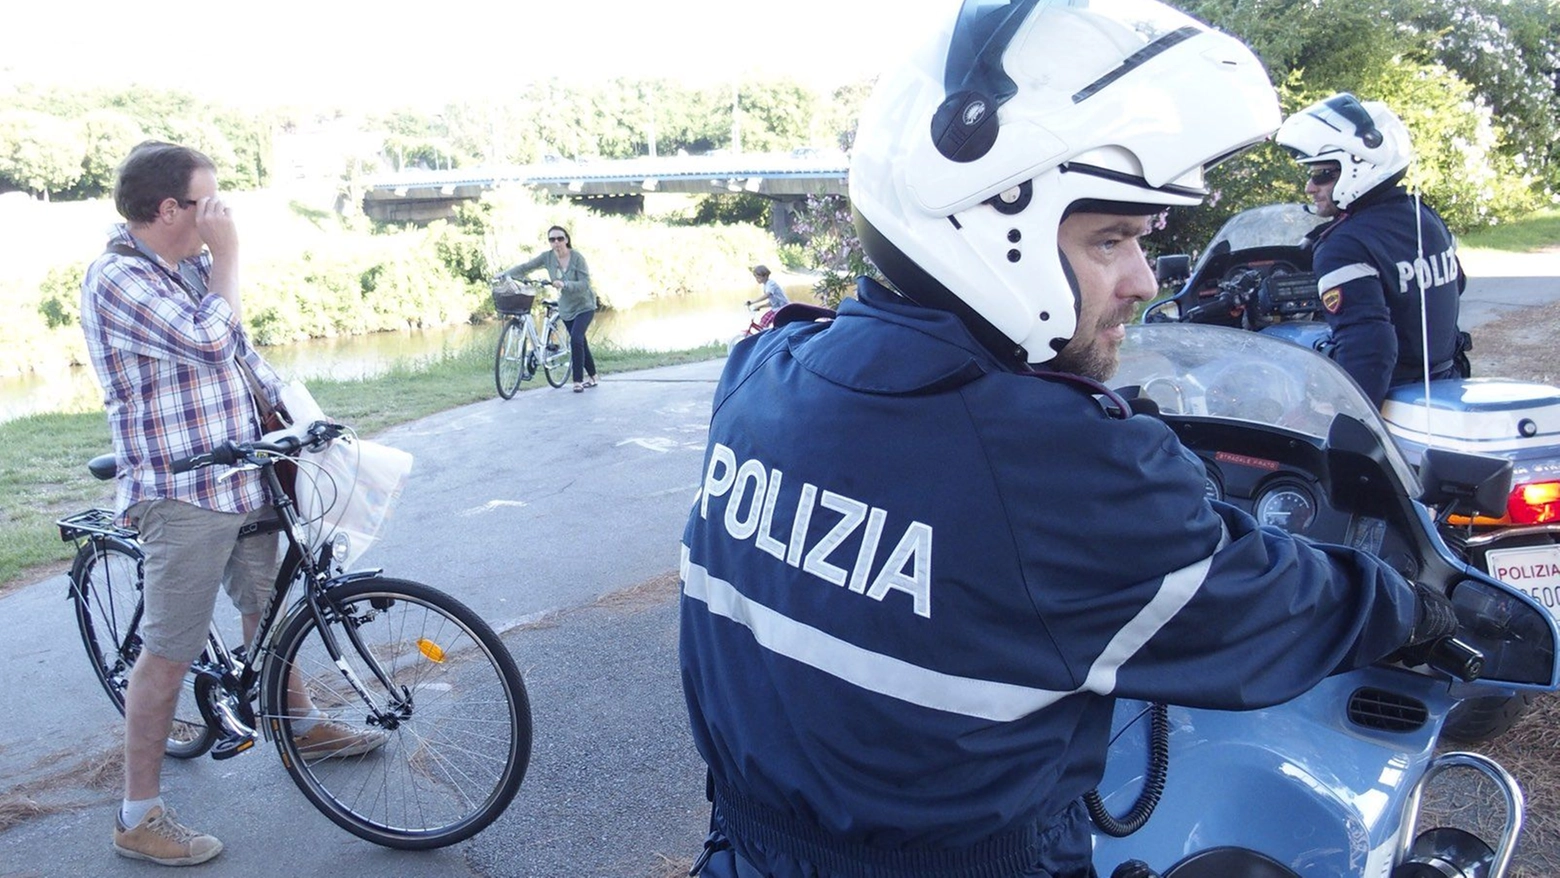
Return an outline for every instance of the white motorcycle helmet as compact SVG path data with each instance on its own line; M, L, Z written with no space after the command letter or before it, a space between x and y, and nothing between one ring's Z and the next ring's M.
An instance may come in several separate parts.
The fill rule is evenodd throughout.
M1338 162L1342 171L1332 191L1332 201L1341 209L1345 209L1376 188L1400 179L1413 158L1411 138L1401 120L1382 102L1360 102L1353 94L1339 93L1290 116L1276 132L1275 141L1288 150L1302 164Z
M955 312L990 349L1037 365L1051 360L1076 332L1078 293L1057 243L1059 226L1069 208L1143 216L1203 200L1205 169L1268 136L1281 120L1275 94L1261 63L1244 44L1154 0L966 0L956 20L902 67L882 77L860 119L848 184L856 222L867 255L900 292L922 304Z

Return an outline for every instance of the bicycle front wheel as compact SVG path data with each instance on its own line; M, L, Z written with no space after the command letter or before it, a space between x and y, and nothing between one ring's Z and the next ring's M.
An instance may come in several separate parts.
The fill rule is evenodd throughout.
M505 400L513 397L523 379L527 354L527 340L520 321L513 319L509 319L502 330L495 353L495 383L498 394Z
M543 361L544 370L549 384L555 388L562 388L570 379L571 357L569 336L566 327L561 319L555 318L548 322L544 340Z
M124 715L125 698L131 670L143 647L139 628L142 620L142 552L132 543L114 536L88 540L76 554L70 573L71 596L78 628L94 673L117 710ZM200 712L192 673L182 682L165 751L171 758L193 759L207 752L215 741L215 732L207 726ZM197 665L210 662L208 650L197 661Z
M374 576L329 588L328 631L342 652L342 668L329 655L316 616L302 603L283 627L265 667L261 697L264 726L278 748L286 768L307 798L336 824L363 839L398 849L431 849L459 842L478 833L503 813L519 790L531 756L532 722L525 684L511 656L493 630L466 606L428 585ZM319 720L331 723L331 739L324 745L309 743ZM307 729L297 720L307 709L304 699L313 704L315 726Z

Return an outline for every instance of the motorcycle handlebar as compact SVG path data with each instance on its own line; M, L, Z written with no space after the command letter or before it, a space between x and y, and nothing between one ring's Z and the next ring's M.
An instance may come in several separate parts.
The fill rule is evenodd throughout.
M1219 292L1215 296L1188 309L1181 316L1181 322L1197 322L1200 317L1207 313L1217 311L1227 312L1237 304L1239 295L1234 291L1221 287Z
M1426 663L1436 669L1449 674L1465 682L1470 682L1482 676L1484 661L1484 655L1480 650L1454 637L1447 637L1436 641L1430 649Z

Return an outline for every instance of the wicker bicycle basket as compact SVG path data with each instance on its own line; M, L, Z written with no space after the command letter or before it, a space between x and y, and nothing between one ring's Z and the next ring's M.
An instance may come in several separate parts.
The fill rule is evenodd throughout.
M513 313L522 314L530 311L534 303L535 294L512 279L506 277L494 281L491 288L495 309L498 313L505 314Z

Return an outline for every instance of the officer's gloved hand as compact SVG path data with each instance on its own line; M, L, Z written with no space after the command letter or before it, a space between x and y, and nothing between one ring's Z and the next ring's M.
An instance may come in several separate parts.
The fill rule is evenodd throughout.
M1416 582L1417 609L1416 620L1408 640L1387 659L1410 666L1425 664L1430 651L1438 640L1457 634L1458 624L1453 605L1447 597L1437 589Z

